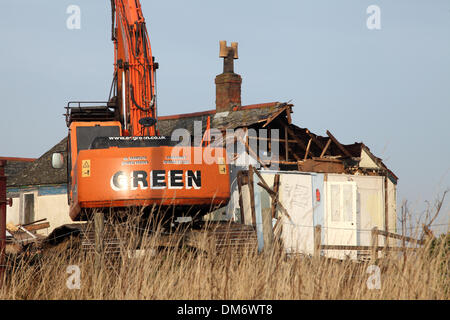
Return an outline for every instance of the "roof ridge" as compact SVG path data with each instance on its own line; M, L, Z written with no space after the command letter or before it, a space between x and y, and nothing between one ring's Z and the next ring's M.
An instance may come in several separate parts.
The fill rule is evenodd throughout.
M202 116L211 115L216 113L216 109L211 109L213 110L209 110L191 113L177 114L173 115L161 116L158 117L158 120L170 120L182 118L187 118L191 117ZM246 110L258 108L262 108L273 107L281 103L279 102L270 102L268 103L264 103L247 105L239 107L236 111Z

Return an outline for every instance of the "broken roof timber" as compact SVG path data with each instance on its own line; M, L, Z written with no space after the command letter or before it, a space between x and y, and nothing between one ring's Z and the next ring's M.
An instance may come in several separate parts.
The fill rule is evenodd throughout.
M268 118L267 118L266 122L263 126L263 128L264 128L269 125L272 121L278 117L281 113L286 111L286 114L290 116L290 107L291 109L292 105L287 105L286 103L282 103L284 104L280 105L280 110L275 113Z
M325 148L324 146L321 154L320 157L321 159L327 152L332 140L330 139L329 138L325 146Z
M297 144L306 152L307 152L307 148L303 141L295 135L294 131L286 124L284 122L280 121L280 122L285 129L286 129L290 136L296 140ZM308 151L312 158L313 156L314 158L314 153L310 150L308 150Z
M327 130L326 132L329 137L338 147L344 154L344 155L348 157L352 157L352 156L338 140Z

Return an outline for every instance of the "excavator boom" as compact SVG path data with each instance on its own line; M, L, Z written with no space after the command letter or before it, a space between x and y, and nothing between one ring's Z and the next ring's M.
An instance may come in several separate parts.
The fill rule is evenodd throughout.
M114 42L115 62L115 77L114 77L116 92L118 98L118 105L125 135L140 136L147 135L152 136L156 135L155 125L156 123L156 107L155 78L156 64L152 55L151 48L145 21L139 1L133 0L112 0L113 24L112 38Z

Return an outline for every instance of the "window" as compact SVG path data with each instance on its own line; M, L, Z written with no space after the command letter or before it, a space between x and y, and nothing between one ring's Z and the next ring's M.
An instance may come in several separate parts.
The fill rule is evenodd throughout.
M340 185L338 185L334 184L330 186L330 191L331 199L330 197L331 203L331 220L335 222L341 221L340 214L341 207L341 203L340 198L341 200L340 193Z
M76 128L76 132L77 144L78 148L77 153L81 150L85 150L89 149L89 148L96 137L100 137L119 136L120 134L120 128L117 126L91 126L83 127L85 126Z
M333 222L353 222L355 217L354 216L356 213L356 184L352 182L343 182L341 183L329 183L328 191L329 195L329 208L330 220Z

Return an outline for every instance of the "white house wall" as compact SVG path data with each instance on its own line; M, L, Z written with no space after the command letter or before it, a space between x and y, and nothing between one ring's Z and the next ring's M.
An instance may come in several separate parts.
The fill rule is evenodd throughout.
M359 167L364 168L377 168L379 167L372 159L364 149L362 149L361 154L361 159L359 163Z
M13 207L7 207L7 222L16 225L24 223L23 213L24 209L23 199L25 194L33 193L35 195L34 202L34 221L46 218L50 225L51 226L47 229L38 230L37 233L43 235L47 235L56 228L64 224L74 223L69 216L69 207L67 201L67 195L65 191L66 186L44 186L46 187L24 188L15 188L11 190L8 190L8 195L13 197Z
M37 231L42 234L46 234L51 232L55 228L65 224L73 223L69 216L69 207L67 201L67 194L61 194L59 195L52 195L38 196L37 201L37 212L35 212L35 219L38 220L45 218L47 218L47 220L50 224L50 228L47 230L43 230Z
M13 197L12 200L13 202L12 207L7 206L7 212L6 219L7 223L11 223L15 225L19 224L20 222L20 197Z

